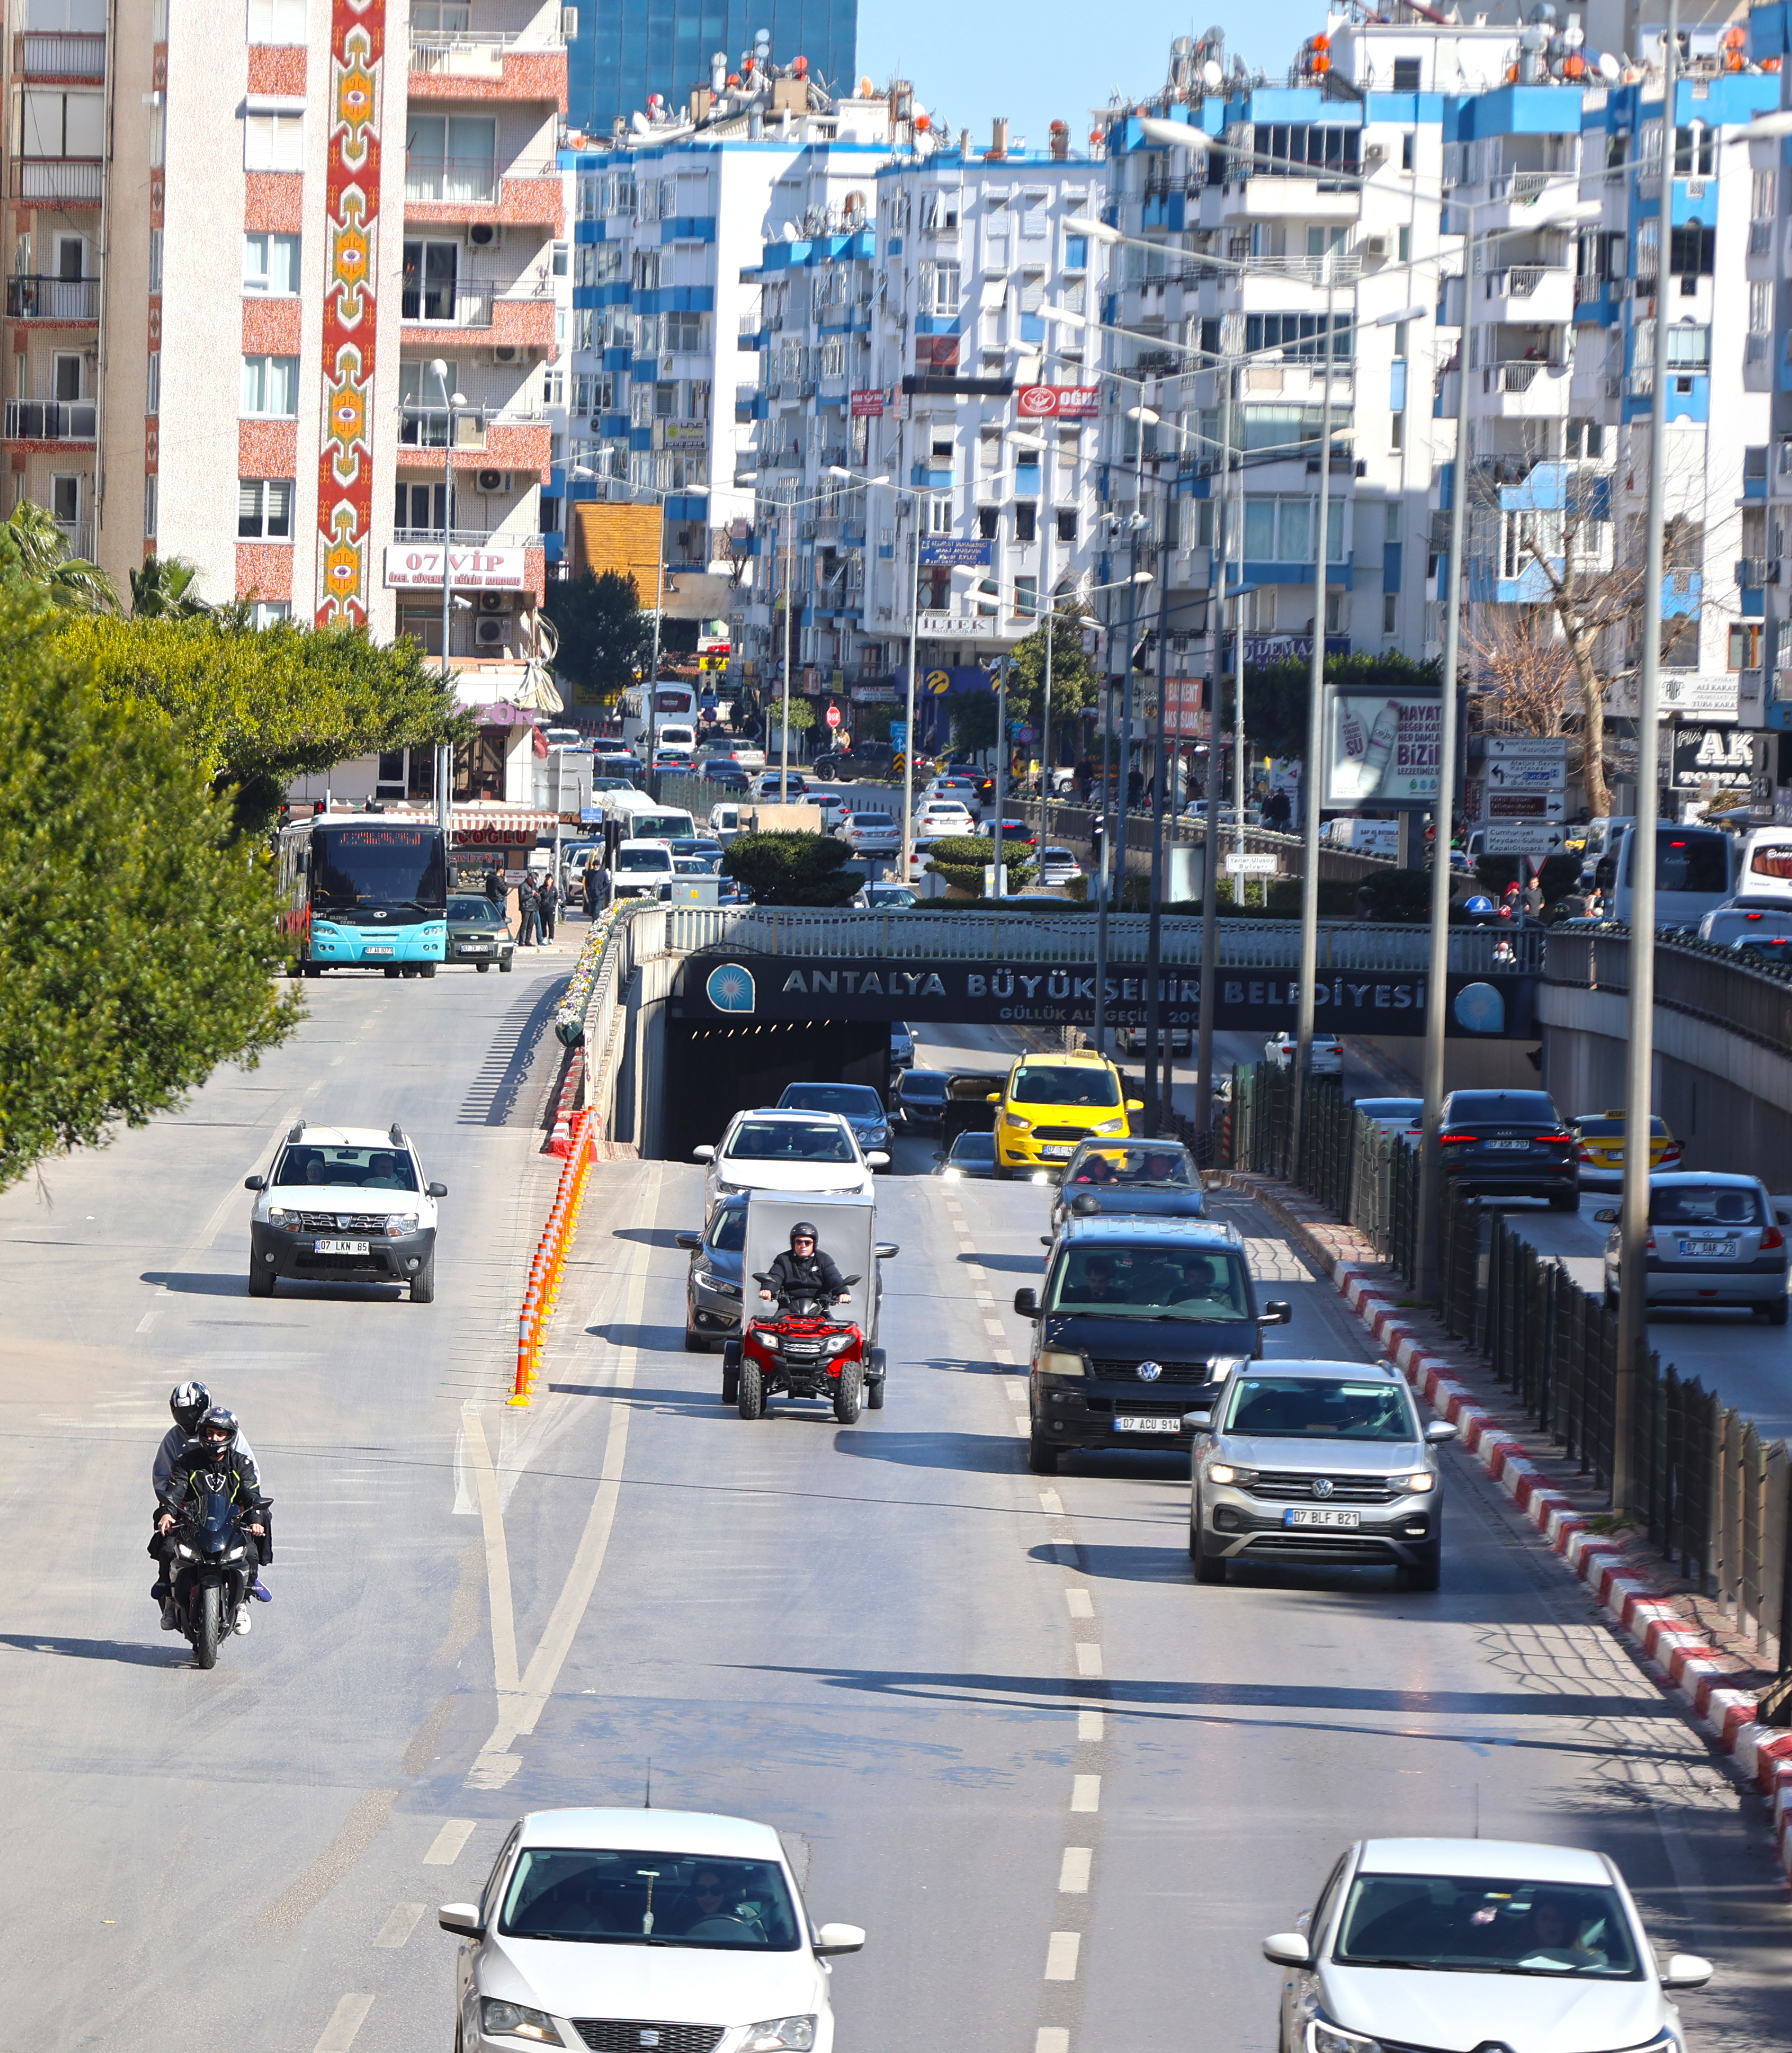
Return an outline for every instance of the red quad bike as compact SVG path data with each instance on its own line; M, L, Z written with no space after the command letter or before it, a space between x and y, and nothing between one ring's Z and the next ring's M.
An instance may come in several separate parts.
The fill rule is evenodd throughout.
M867 1348L859 1324L835 1319L831 1299L806 1293L795 1297L781 1291L772 1274L763 1274L754 1279L776 1297L774 1313L752 1317L741 1341L728 1343L723 1361L723 1399L734 1401L743 1419L767 1416L773 1393L831 1401L837 1422L851 1425L859 1418L862 1394L870 1409L882 1407L885 1357L881 1348ZM843 1279L849 1286L861 1281L857 1275Z

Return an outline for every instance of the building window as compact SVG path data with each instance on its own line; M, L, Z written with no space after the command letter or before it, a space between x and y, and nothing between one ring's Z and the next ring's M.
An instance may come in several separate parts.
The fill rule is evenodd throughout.
M26 89L20 95L18 115L19 155L26 158L79 158L98 159L104 155L104 99L101 93Z
M1743 622L1731 625L1728 634L1728 668L1731 672L1756 669L1761 666L1761 647L1762 628L1759 623Z
M1077 537L1078 515L1073 509L1059 509L1056 514L1056 525L1057 538L1061 543L1074 544Z
M247 41L255 45L303 45L306 40L306 0L248 0Z
M146 538L153 538L156 532L157 505L157 477L154 473L146 476L144 503L144 532Z
M155 415L159 413L159 375L160 351L153 351L148 355L146 383L146 415Z
M289 621L291 616L290 602L278 600L258 600L254 603L252 616L253 626L257 630L266 629L277 622Z
M980 539L993 540L997 536L999 516L998 509L993 507L980 507L977 510L978 532Z
M242 540L289 540L292 539L293 481L271 479L244 479L239 481L238 537Z
M701 313L671 312L665 316L664 343L668 353L700 354L706 351L705 317Z
M147 289L151 293L159 292L162 289L163 241L163 230L159 228L151 229L149 240L149 272Z
M289 113L250 113L245 116L245 167L247 171L269 172L301 171L304 167L304 116L300 112Z
M82 397L83 368L82 358L77 352L57 352L52 359L53 397L59 402L78 402Z
M1404 431L1405 414L1403 411L1395 411L1390 414L1390 431L1389 448L1391 452L1398 453L1402 451L1405 446Z
M406 240L403 245L403 278L401 318L406 320L451 323L455 317L459 245L457 241Z
M78 474L59 474L53 477L51 481L51 511L53 517L58 524L65 528L73 527L79 521L81 479Z
M1300 563L1311 561L1315 501L1311 496L1248 495L1246 499L1244 530L1244 554L1252 561ZM1327 560L1334 563L1344 560L1344 500L1335 495L1330 500Z
M1279 347L1283 360L1322 361L1326 350L1326 317L1323 314L1248 314L1245 319L1245 352L1252 354ZM1346 313L1334 313L1331 318L1333 360L1342 364L1351 361L1354 351L1354 318Z
M1415 168L1415 135L1413 131L1403 132L1401 137L1401 171L1410 171Z
M937 263L922 267L922 296L923 309L939 316L955 315L958 311L961 289L961 266L953 263Z
M431 116L412 113L408 118L406 197L414 201L487 204L495 203L499 194L496 118L483 116Z
M1031 543L1036 539L1036 508L1032 503L1020 502L1014 506L1015 540L1020 543Z
M1393 91L1402 93L1416 93L1421 90L1421 60L1416 57L1395 57L1393 63Z
M1029 575L1016 578L1013 613L1019 618L1031 618L1036 617L1038 610L1038 587L1036 577Z
M1393 637L1397 631L1398 595L1388 591L1383 595L1382 613L1382 632L1385 636Z
M292 355L253 355L243 357L239 413L245 417L297 418L298 358Z
M929 494L926 502L926 532L937 535L950 535L953 530L953 508L951 497L944 493Z
M441 533L446 526L446 484L408 484L401 482L397 485L395 525L398 531L414 534Z
M244 236L242 280L243 292L268 295L293 296L299 292L301 237L296 234L253 233Z
M1671 229L1669 271L1684 278L1712 275L1715 267L1715 230L1709 224L1694 222Z

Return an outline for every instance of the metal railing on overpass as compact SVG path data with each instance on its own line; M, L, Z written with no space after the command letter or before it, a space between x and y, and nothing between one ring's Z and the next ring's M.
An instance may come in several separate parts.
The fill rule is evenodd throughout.
M1655 1003L1710 1023L1792 1057L1792 967L1749 958L1688 938L1657 939L1655 960ZM1614 926L1548 936L1542 973L1546 983L1629 995L1633 936L1627 927Z

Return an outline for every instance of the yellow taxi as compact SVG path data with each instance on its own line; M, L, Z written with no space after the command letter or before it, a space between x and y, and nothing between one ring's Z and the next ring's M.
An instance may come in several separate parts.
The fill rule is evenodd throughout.
M1091 1137L1126 1137L1130 1133L1129 1113L1142 1109L1141 1101L1126 1099L1119 1073L1112 1062L1092 1049L1059 1054L1034 1054L1022 1057L1012 1066L1002 1092L990 1094L989 1102L996 1104L995 1175L999 1178L1043 1172L1067 1162L1079 1143Z
M1580 1185L1585 1188L1616 1187L1621 1186L1625 1162L1625 1109L1618 1108L1579 1117L1567 1123L1578 1145ZM1650 1168L1652 1172L1679 1168L1683 1151L1663 1120L1656 1115L1651 1121Z

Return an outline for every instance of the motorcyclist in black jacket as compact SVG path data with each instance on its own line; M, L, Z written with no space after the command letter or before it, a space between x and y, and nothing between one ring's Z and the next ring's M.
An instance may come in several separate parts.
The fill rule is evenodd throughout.
M777 1279L778 1291L761 1287L760 1298L771 1301L780 1293L788 1297L809 1295L846 1303L850 1297L843 1275L834 1262L819 1247L815 1227L810 1223L800 1221L791 1228L789 1249L775 1258L768 1273Z
M236 1415L224 1407L214 1406L205 1414L198 1434L174 1463L157 1492L161 1509L156 1521L157 1533L165 1538L172 1533L180 1514L193 1499L210 1490L224 1494L239 1511L245 1545L245 1601L238 1607L232 1629L245 1635L251 1630L247 1597L257 1587L259 1564L268 1556L265 1500L254 1461L240 1444ZM171 1603L164 1603L164 1629L172 1629Z

